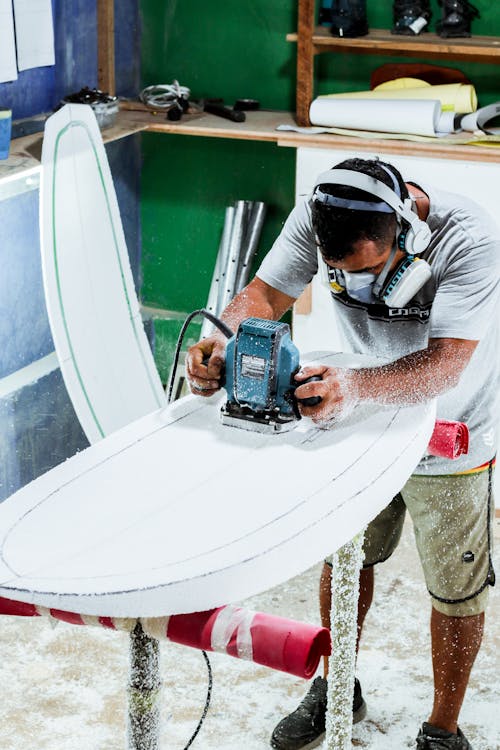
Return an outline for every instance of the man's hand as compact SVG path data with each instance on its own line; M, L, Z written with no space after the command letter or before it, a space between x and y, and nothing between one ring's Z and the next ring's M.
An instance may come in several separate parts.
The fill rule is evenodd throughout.
M186 361L186 370L188 383L193 394L207 397L212 395L220 389L220 381L225 361L225 340L216 334L200 341L189 349Z
M356 389L354 371L349 369L328 367L324 365L308 366L301 369L294 378L300 383L314 376L319 376L321 380L303 384L298 386L295 392L295 396L299 402L299 410L302 415L310 418L316 423L327 423L341 421L350 413L359 400L359 396ZM301 399L311 398L312 397L321 397L321 402L315 406L306 406L300 403Z

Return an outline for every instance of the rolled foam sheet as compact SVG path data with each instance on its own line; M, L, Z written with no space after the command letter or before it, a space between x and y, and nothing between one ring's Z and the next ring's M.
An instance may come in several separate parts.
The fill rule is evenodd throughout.
M221 652L240 658L247 659L264 666L308 679L315 673L321 656L329 654L331 647L330 634L327 629L277 616L245 610L238 607L229 606L204 612L170 617L166 636L174 642L205 650Z
M455 459L460 456L468 453L469 441L469 431L467 425L461 422L438 419L436 421L434 430L431 436L427 450L428 454L446 458Z
M145 632L155 638L169 640L176 643L198 649L223 653L310 680L316 671L321 657L331 652L331 637L328 629L310 624L229 605L206 611L160 618L141 618L140 622ZM87 625L119 630L132 631L137 620L130 618L90 617L54 609L41 608L34 605L0 597L0 615L28 617L44 616L76 625Z
M383 84L374 90L326 95L318 98L333 99L403 100L439 100L443 110L461 113L471 113L477 109L477 96L473 85L459 83L410 87L398 86L396 81L392 81L391 85Z
M310 108L310 120L313 125L404 134L410 134L428 136L435 136L438 132L441 106L439 101L429 100L394 100L338 99L322 97L312 101Z

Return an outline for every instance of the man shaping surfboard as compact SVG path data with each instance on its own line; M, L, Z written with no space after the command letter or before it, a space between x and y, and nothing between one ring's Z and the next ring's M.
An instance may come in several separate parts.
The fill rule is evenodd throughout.
M489 585L495 585L491 559L492 477L499 410L499 332L500 240L491 218L476 204L460 196L404 181L394 166L375 160L350 159L319 176L313 193L296 206L251 283L229 304L222 317L233 330L248 316L277 320L289 309L318 270L327 274L337 320L349 350L391 360L387 365L356 370L320 366L304 368L296 377L299 383L316 374L322 380L301 384L295 392L298 399L321 397L317 406L300 406L301 414L326 425L337 422L359 401L403 405L438 397L438 417L466 422L471 432L471 451L452 465L437 456L425 456L406 485L366 530L364 567L360 574L359 635L372 599L375 564L389 558L399 541L406 507L412 517L420 557L432 604L431 629L434 678L434 704L416 739L418 750L471 750L471 745L458 727L458 718L472 667L481 643ZM300 707L277 725L270 743L279 750L297 750L320 743L325 727L327 674L316 678ZM224 361L224 341L217 333L189 349L187 372L192 392L208 397L217 390ZM320 588L320 602L323 624L329 626L330 566L325 561ZM357 680L353 702L354 722L367 713Z

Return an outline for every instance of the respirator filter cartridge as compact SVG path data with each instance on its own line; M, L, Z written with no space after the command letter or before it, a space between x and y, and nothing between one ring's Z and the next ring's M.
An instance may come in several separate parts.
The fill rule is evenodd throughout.
M409 255L398 268L389 281L383 290L381 296L386 305L390 307L404 307L416 294L432 276L431 268L426 261Z

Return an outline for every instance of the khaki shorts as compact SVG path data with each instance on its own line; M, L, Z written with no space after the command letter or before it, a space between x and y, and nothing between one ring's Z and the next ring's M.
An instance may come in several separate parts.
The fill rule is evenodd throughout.
M493 468L474 474L433 476L413 475L392 502L367 527L364 544L364 567L370 567L389 558L397 547L401 536L406 508L413 522L415 537L427 587L433 601L433 607L444 614L451 616L475 615L484 611L488 598L488 588L496 583L492 562L493 515L494 511L492 487Z

